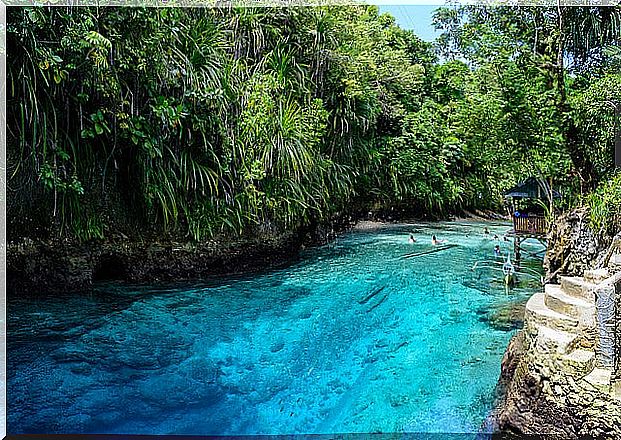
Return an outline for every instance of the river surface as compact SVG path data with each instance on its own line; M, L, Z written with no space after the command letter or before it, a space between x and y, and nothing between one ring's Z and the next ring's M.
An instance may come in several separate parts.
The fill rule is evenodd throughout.
M503 353L514 330L510 326L494 325L493 314L514 304L522 304L538 285L541 269L539 260L525 260L517 287L507 291L502 280L502 264L513 243L491 239L496 232L501 238L509 224L489 224L491 235L484 235L482 223L449 222L401 225L348 232L329 245L304 251L300 260L292 266L244 277L215 278L199 283L162 286L131 286L111 283L99 285L92 293L38 298L28 295L8 298L7 370L8 378L8 432L13 433L41 433L211 434L216 435L408 432L477 432L492 404ZM433 233L453 246L432 246L430 240ZM493 245L500 244L504 257L494 257ZM418 239L416 243L407 243L410 232Z

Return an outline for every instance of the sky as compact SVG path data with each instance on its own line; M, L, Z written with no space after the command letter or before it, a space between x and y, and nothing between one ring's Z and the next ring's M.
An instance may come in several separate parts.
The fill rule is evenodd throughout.
M423 41L433 41L439 34L433 27L431 23L432 16L432 12L437 8L444 5L444 2L438 2L438 4L410 5L401 4L393 5L383 4L385 1L379 0L373 3L378 5L381 13L389 13L395 17L397 23L401 28L413 30ZM433 0L426 2L433 3Z

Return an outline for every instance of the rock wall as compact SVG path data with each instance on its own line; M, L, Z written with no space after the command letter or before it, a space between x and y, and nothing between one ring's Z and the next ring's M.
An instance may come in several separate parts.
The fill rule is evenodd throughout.
M561 273L581 276L586 269L593 268L595 262L606 243L589 228L589 212L587 208L580 208L560 215L551 226L547 239L548 247L544 261L544 268L549 281L555 282L557 273Z
M91 288L95 281L114 280L136 283L151 283L198 279L213 275L245 273L288 264L296 260L303 247L326 244L340 233L353 227L362 214L351 215L346 213L336 213L332 218L319 220L312 219L306 224L292 230L284 230L269 223L258 225L242 237L223 237L198 243L194 243L183 239L131 238L119 233L105 242L80 243L67 239L39 239L23 238L7 245L7 293L12 294L42 294L58 291L83 291Z
M533 435L545 434L564 439L578 439L586 436L607 439L621 439L621 395L616 388L611 366L602 366L598 356L603 335L597 324L600 311L594 307L598 297L614 289L614 285L621 281L621 273L606 276L606 281L596 278L603 272L590 270L585 273L587 278L562 277L560 286L549 285L545 292L535 294L526 305L525 326L510 342L502 363L501 376L498 387L503 395L499 405L488 423L495 431Z
M275 236L224 242L211 241L198 244L169 242L155 243L144 243L132 241L82 244L25 240L18 244L10 244L7 248L7 293L25 295L58 291L77 291L89 289L95 281L115 280L139 283L145 282L149 283L201 278L209 275L239 273L281 265L295 260L306 235L307 231L303 229Z
M618 400L612 397L607 389L592 384L567 370L565 363L554 357L537 355L531 350L528 335L522 334L518 337L528 340L524 347L514 346L507 353L507 358L512 360L513 364L503 362L503 379L509 383L506 393L506 400L502 409L497 416L497 425L499 430L527 434L547 434L556 435L564 439L575 439L593 436L604 438L617 439L621 437L621 407Z
M531 347L532 341L525 330L515 337L515 341L525 340L524 345L520 342L512 342L506 353L502 368L502 381L507 384L505 400L495 417L497 430L525 434L542 434L555 435L563 439L577 439L589 436L608 439L621 439L621 405L619 400L611 395L610 390L598 383L594 384L567 369L565 362L556 357L537 354Z

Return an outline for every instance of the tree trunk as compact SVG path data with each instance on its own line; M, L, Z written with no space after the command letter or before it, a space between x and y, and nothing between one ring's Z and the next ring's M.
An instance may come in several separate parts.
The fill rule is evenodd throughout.
M562 128L565 139L567 150L571 158L573 164L579 174L580 178L581 193L585 193L593 189L595 180L594 175L594 164L580 146L579 131L571 114L571 109L567 101L567 95L565 83L565 67L564 63L565 49L565 35L563 30L564 22L563 17L566 7L561 7L560 0L558 0L557 6L558 14L558 32L557 67L556 71L557 79L557 88L559 95L558 111L562 119Z

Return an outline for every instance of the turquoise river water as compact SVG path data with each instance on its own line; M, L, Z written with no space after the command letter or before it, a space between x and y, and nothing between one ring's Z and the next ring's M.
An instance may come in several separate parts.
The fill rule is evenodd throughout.
M286 268L240 277L219 277L199 283L152 287L105 283L85 295L8 298L8 432L13 433L95 433L224 435L407 432L477 432L491 407L503 353L514 330L492 324L495 312L523 302L538 286L541 269L537 260L525 260L518 286L507 291L502 280L502 258L494 257L493 246L499 243L505 258L513 243L492 240L493 233L504 234L508 224L490 224L491 236L483 235L483 224L449 222L396 225L373 230L356 230L343 235L329 245L304 251L300 260ZM432 233L456 246L430 253ZM417 238L417 243L407 243L410 232Z

